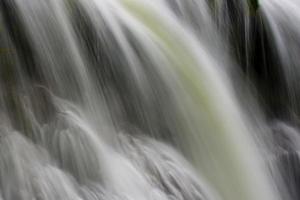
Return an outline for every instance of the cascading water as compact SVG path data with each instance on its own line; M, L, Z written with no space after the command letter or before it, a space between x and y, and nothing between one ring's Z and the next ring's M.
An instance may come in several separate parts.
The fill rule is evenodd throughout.
M297 26L299 4L298 0L289 0L285 3L278 0L247 1L219 0L45 0L1 0L0 8L0 199L9 200L30 199L55 200L59 199L82 200L134 199L177 200L295 200L299 198L299 168L298 152L300 145L298 129L298 91L297 80L299 63L297 59L300 33Z

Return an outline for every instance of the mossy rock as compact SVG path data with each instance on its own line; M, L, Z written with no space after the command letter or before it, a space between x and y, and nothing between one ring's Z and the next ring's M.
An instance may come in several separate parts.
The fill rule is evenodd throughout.
M256 13L256 12L259 8L259 0L248 0L248 3L250 10L251 13Z

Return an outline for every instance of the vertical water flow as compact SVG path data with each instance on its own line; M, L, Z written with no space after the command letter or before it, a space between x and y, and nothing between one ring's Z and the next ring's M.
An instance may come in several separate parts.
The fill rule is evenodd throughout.
M300 63L299 59L300 35L300 29L298 25L300 21L299 9L300 7L300 1L296 0L290 0L286 1L274 0L266 1L268 0L261 0L261 12L264 18L265 23L268 31L268 34L273 42L275 48L272 50L279 56L281 65L284 72L284 78L288 87L289 106L293 113L294 112L299 113L299 89L298 85L299 75L299 67Z
M1 1L1 8L1 39L9 38L8 53L1 56L11 55L11 64L1 62L1 73L6 73L7 77L3 77L3 87L1 91L1 130L0 177L1 187L0 192L3 199L82 199L79 185L88 182L100 182L100 176L101 170L100 163L103 145L95 130L100 131L96 128L92 129L93 125L97 123L102 128L110 122L103 123L105 115L98 112L100 110L105 113L101 107L101 101L100 94L96 91L76 43L63 1L15 1ZM6 30L9 34L5 34Z
M101 105L102 103L101 94L97 91L91 76L88 71L87 64L83 57L83 53L79 48L76 40L74 31L68 18L68 14L66 6L66 2L53 0L53 1L40 2L36 1L24 2L23 0L14 2L18 13L24 26L24 30L27 35L36 60L37 70L46 81L47 87L53 92L64 98L75 100L82 102L81 104L87 115L91 115L90 120L91 120L97 116L98 121L94 122L94 124L101 122L105 118L99 112L105 108Z
M296 0L281 1L277 0L271 0L269 1L263 0L260 2L261 6L260 11L267 34L268 39L271 41L271 52L278 61L276 66L271 66L275 70L277 66L283 72L281 76L287 89L285 98L287 99L283 106L284 110L288 112L284 117L277 119L272 125L278 145L275 155L282 178L282 183L286 185L288 192L293 199L299 199L300 194L298 189L299 171L298 173L299 159L299 149L300 145L299 140L300 139L298 122L299 108L299 99L300 95L299 86L300 71L299 70L300 64L299 60L300 44L300 27L299 29L300 17L299 13L300 5L300 1ZM278 94L284 96L284 92Z
M0 55L15 61L1 62L1 70L10 76L1 75L0 109L1 113L0 142L0 199L11 200L32 199L109 200L113 199L198 200L273 200L280 199L269 178L269 173L254 138L253 128L238 101L227 72L234 62L227 51L229 47L228 31L225 27L218 29L210 15L210 8L204 1L182 0L152 0L5 0L1 1L0 38L14 55Z
M153 4L140 1L126 1L121 1L130 14L127 14L116 6L120 20L128 27L129 31L135 32L136 36L136 41L149 48L152 46L153 50L147 50L151 52L161 52L164 65L159 65L155 66L165 76L164 79L170 79L175 76L175 80L168 80L174 89L173 94L182 115L180 118L184 127L178 137L185 142L183 149L187 151L204 175L208 178L221 194L224 199L275 199L278 197L272 187L268 178L266 169L257 151L247 124L241 111L230 88L230 84L223 72L217 67L218 63L214 59L204 45L197 40L192 34L185 30L177 20L174 15L161 4Z

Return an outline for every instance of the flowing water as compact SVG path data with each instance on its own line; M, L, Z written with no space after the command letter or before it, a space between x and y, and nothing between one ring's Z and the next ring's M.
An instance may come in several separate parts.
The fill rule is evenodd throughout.
M299 120L300 108L298 102L300 93L298 82L300 75L298 55L300 51L300 0L238 0L18 0L0 0L0 190L0 199L7 200L144 200L296 200L300 198L300 162L298 153L300 149Z

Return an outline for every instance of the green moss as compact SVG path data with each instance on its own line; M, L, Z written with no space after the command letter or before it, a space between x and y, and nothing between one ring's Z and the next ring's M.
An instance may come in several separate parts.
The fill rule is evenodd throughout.
M248 0L248 3L250 10L251 13L256 13L256 12L259 8L259 0Z

